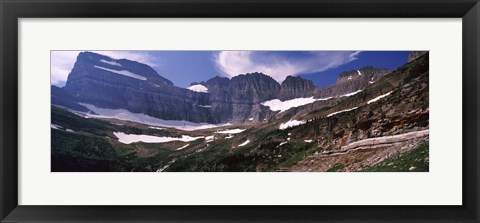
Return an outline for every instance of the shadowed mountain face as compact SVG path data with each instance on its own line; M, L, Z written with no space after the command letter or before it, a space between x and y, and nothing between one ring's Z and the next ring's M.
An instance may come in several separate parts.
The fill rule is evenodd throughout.
M305 80L300 77L289 76L282 82L281 86L281 90L279 94L279 99L282 100L286 100L295 98L308 97L312 96L315 90L315 87L312 81L308 80Z
M174 86L172 82L156 73L152 68L147 65L136 62L123 59L121 60L114 60L108 57L93 53L85 52L80 53L73 69L68 77L65 87L65 91L70 94L72 98L79 102L91 104L101 108L124 109L134 113L143 113L155 117L171 120L188 120L198 122L211 122L213 121L208 110L196 105L202 105L209 104L209 98L207 94L195 92Z
M213 78L204 83L203 83L209 90L210 100L212 103L211 111L214 117L218 118L218 122L226 121L235 122L242 122L248 120L258 120L264 117L268 109L260 105L261 102L275 98L280 90L280 85L269 76L259 73L248 74L236 76L231 79L218 77Z
M76 111L87 112L89 111L86 107L79 104L71 96L71 95L66 92L64 88L60 88L52 85L51 88L51 103L54 105L58 106L72 109Z
M117 60L99 54L88 52L82 52L78 56L74 67L68 77L65 87L52 89L52 103L84 112L86 108L78 103L90 104L100 108L117 109L125 109L133 113L142 113L150 116L167 120L183 120L195 122L220 123L225 122L239 123L247 122L262 122L278 115L279 111L272 111L269 107L262 105L263 102L275 99L283 101L298 98L307 98L311 97L320 98L334 97L358 91L373 83L392 70L370 67L365 67L358 70L348 71L340 74L336 84L327 88L317 89L310 80L305 80L300 77L289 76L280 84L270 77L261 73L253 73L236 76L230 79L222 77L214 77L204 82L191 84L207 89L205 91L191 90L174 86L172 82L158 74L154 69L147 65L125 59Z

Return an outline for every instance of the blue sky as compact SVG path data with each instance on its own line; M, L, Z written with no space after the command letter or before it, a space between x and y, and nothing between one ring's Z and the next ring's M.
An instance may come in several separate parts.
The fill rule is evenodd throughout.
M334 84L339 73L348 70L356 69L366 66L370 66L386 68L396 68L406 63L410 51L94 51L117 59L130 59L145 63L153 67L159 74L172 81L176 86L187 87L193 82L205 81L215 76L231 77L250 72L262 72L270 76L279 82L283 81L288 75L300 76L314 81L315 85L321 87ZM80 51L51 51L52 80L53 85L63 86L77 56Z

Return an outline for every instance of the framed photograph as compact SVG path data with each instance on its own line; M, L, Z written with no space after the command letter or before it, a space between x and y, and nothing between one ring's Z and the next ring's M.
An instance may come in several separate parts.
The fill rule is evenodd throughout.
M92 1L84 0L46 1L0 1L1 30L0 207L1 222L287 222L479 222L479 155L478 151L479 41L480 6L477 0L355 1L182 1Z

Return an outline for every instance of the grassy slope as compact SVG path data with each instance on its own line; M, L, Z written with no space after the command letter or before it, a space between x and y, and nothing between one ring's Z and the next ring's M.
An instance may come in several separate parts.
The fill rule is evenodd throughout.
M387 159L376 165L364 169L361 171L368 172L429 172L429 144L422 144L416 148L403 154L401 154L395 157Z
M119 164L114 148L106 140L99 137L91 136L82 134L72 133L60 130L52 129L52 172L63 171L103 171L101 172L115 171L119 170Z
M52 171L133 171L154 171L163 164L168 161L168 156L172 153L172 149L167 145L152 144L144 143L122 144L118 142L112 132L124 132L128 134L144 134L175 137L180 136L181 134L164 130L141 128L125 125L115 125L103 120L89 118L85 118L64 110L52 107L52 123L62 126L63 130L52 129ZM144 157L138 156L136 152L139 148L154 155ZM66 129L71 129L75 132L67 132ZM151 153L147 150L153 150Z

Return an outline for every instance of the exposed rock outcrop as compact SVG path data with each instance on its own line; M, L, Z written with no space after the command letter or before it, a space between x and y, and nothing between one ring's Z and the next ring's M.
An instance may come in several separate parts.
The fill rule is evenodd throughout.
M278 96L280 100L287 100L295 98L305 97L309 97L314 94L315 88L315 87L312 81L308 80L306 80L300 77L288 76L282 83L281 85L281 89Z
M408 58L407 62L410 62L414 60L427 53L429 51L411 51Z
M275 80L268 76L261 73L252 73L250 74L240 75L236 76L231 79L219 77L215 77L205 82L205 86L209 89L210 99L212 106L211 111L214 117L219 118L219 120L227 120L233 122L242 122L252 120L259 120L265 117L265 113L270 112L259 104L264 101L276 98L280 90L280 86Z
M343 95L363 89L370 84L374 83L384 76L391 72L392 70L384 68L377 68L368 66L356 70L352 70L340 73L339 77L337 78L337 82L333 85L325 88L317 89L316 94L315 92L316 97L321 98L334 97Z

